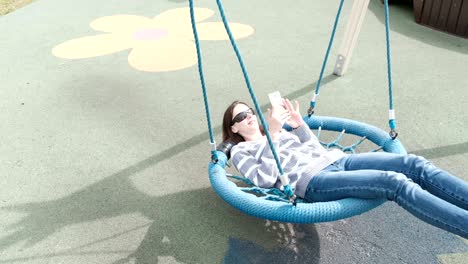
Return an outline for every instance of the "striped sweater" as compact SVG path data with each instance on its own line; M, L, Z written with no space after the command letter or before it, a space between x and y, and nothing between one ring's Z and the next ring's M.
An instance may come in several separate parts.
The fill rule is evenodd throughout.
M323 169L337 160L345 156L345 153L338 149L328 150L321 145L316 137L305 124L290 132L282 130L278 141L272 142L280 160L284 173L289 179L291 187L295 190L295 194L300 197L304 197L307 186L313 176ZM279 172L273 154L265 136L258 140L241 142L232 148L231 153L232 162L235 167L242 175L250 180L256 185L263 188L274 188L284 189L279 178Z

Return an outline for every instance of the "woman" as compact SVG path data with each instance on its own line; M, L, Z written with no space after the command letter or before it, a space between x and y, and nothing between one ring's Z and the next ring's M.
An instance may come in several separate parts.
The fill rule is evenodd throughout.
M274 106L268 110L268 129L285 175L289 178L290 184L296 195L308 202L325 202L350 197L368 199L385 198L393 201L423 221L468 239L468 183L440 169L422 157L411 155L404 155L380 152L357 154L346 154L337 149L328 150L323 147L304 121L299 111L299 105L296 100L294 107L286 98L281 106ZM253 110L246 103L235 101L226 109L223 120L223 141L230 141L235 144L230 153L233 164L239 172L258 186L264 188L282 188L277 167L267 140ZM282 129L284 122L294 129L290 133Z

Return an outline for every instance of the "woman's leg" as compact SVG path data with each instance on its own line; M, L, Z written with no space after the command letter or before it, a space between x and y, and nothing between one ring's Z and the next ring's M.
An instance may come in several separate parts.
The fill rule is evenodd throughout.
M437 167L423 157L412 155L404 155L381 152L375 152L373 153L366 153L349 155L337 162L337 165L345 171L369 169L374 170L393 171L404 174L430 193L463 209L468 210L468 183Z
M468 211L456 206L437 197L424 190L417 184L403 174L390 171L370 170L348 171L343 171L334 165L331 165L312 178L309 184L305 195L304 200L308 202L320 202L336 200L351 197L369 199L384 198L394 201L415 216L428 223L468 239Z

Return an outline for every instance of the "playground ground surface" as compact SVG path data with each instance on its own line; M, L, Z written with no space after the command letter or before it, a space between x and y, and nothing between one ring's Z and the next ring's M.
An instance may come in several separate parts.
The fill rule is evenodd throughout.
M0 263L329 263L429 263L462 264L468 261L468 241L426 224L390 202L362 215L334 222L305 225L272 222L247 216L223 202L211 188L207 173L210 152L206 121L197 68L194 64L193 44L187 34L191 29L186 15L187 0L145 1L37 0L0 18L0 114L1 126L0 169L2 173L0 200ZM390 12L394 98L399 138L409 153L421 155L463 179L468 181L468 115L465 109L468 105L468 40L432 30L414 23L411 9L403 5L391 5ZM258 98L264 108L268 104L267 94L278 89L285 97L299 101L304 114L317 81L339 1L254 1L241 0L224 3L229 21L245 25L236 29L237 40ZM387 119L388 101L383 7L379 1L371 1L348 71L342 78L332 75L333 66L351 8L351 1L345 3L317 106L317 114L355 119L388 130ZM205 70L216 140L220 141L220 126L223 110L233 99L251 101L230 44L216 31L218 24L206 24L202 42ZM198 22L220 22L215 1L194 1L206 20ZM154 30L155 25L168 27Z

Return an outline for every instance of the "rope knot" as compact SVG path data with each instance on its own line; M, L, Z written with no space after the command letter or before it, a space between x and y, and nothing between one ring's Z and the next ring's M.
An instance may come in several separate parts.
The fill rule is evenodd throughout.
M398 134L395 129L391 129L389 133L389 136L393 139L391 140L395 140L397 138Z
M309 110L308 108L307 112L309 119L314 113L315 112L313 107L309 107Z

